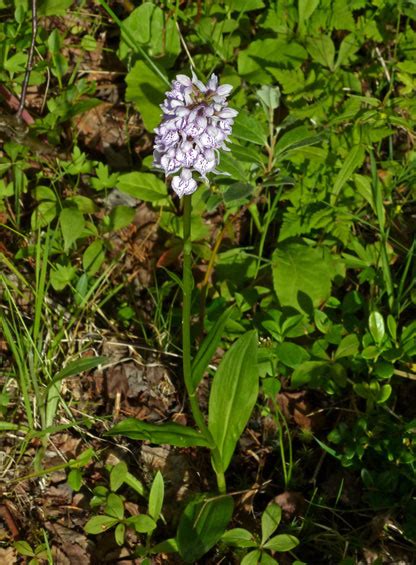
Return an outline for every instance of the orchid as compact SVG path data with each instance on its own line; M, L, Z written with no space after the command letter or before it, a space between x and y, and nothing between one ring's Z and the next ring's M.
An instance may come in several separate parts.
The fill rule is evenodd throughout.
M238 112L228 106L227 99L233 87L227 84L219 85L217 76L213 74L205 86L193 73L192 79L180 73L172 83L172 89L166 93L166 98L161 106L163 113L161 124L155 130L156 136L154 148L154 166L163 170L166 176L173 176L171 186L179 197L192 194L198 187L192 173L197 173L203 181L208 182L207 173L215 172L220 160L220 150L228 150L226 144L232 131L233 122Z

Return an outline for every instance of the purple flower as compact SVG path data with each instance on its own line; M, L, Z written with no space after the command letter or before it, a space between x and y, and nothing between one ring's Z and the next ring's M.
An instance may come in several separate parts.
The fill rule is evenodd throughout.
M197 183L191 174L196 171L203 180L207 181L207 173L214 172L219 162L220 157L219 150L228 150L225 144L229 141L234 119L237 115L237 111L228 107L227 99L233 86L225 84L219 86L217 77L214 73L205 86L193 73L192 79L184 75L177 75L172 84L172 89L166 93L166 97L162 105L163 115L160 126L155 129L156 136L154 147L154 166L163 170L166 176L173 175L172 182L172 187L179 197L193 193L197 187Z

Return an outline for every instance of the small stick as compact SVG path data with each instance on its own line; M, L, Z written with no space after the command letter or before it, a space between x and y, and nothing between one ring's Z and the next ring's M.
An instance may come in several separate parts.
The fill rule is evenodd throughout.
M177 21L176 20L176 25L178 32L180 40L188 58L192 69L196 70L196 66L193 59L191 54L181 32L180 27Z
M16 115L17 120L20 121L22 117L23 112L27 93L28 84L33 66L33 61L35 46L37 31L37 0L32 0L32 34L30 47L28 56L28 60L24 78L22 86L22 89L19 106Z
M5 102L9 108L13 111L17 111L20 103L18 98L11 93L4 85L0 84L0 96L4 97ZM21 119L28 125L34 124L34 119L27 110L23 110L21 115Z
M17 526L13 516L11 512L6 504L2 504L0 507L0 514L3 518L9 529L12 536L15 540L19 538L20 534L19 535L19 530Z
M387 80L390 84L391 82L391 76L386 64L386 63L378 47L376 47L375 50L377 57L378 58L383 69Z

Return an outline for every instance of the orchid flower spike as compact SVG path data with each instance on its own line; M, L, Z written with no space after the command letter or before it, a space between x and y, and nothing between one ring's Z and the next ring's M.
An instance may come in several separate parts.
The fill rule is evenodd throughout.
M213 73L205 86L193 72L192 79L180 73L172 83L172 89L166 93L166 97L162 105L163 115L160 126L155 129L156 136L154 146L154 166L163 170L166 176L173 176L171 186L179 197L191 194L197 189L197 183L193 176L194 171L207 183L207 173L215 172L220 159L219 150L229 150L226 146L231 133L234 120L238 113L236 110L229 108L226 100L233 87L227 84L219 85L217 76Z

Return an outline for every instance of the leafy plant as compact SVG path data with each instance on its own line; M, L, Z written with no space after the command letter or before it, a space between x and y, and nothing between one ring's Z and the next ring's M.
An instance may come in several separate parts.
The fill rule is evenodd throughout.
M223 535L221 539L224 543L233 547L250 549L240 562L244 565L262 563L279 563L269 553L274 552L284 553L292 550L299 544L299 540L295 536L288 534L281 534L273 535L279 526L281 520L282 512L281 507L272 501L266 508L261 517L261 538L259 538L243 528L236 528L226 531ZM300 561L295 561L298 565L300 565Z

